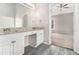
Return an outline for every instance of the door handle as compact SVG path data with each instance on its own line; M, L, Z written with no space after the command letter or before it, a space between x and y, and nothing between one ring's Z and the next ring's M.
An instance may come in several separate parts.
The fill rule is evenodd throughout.
M10 43L15 43L17 41L13 41Z

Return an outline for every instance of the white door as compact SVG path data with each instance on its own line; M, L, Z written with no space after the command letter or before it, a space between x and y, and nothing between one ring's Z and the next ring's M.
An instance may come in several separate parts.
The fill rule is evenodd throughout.
M25 33L18 33L14 34L4 35L0 36L0 54L7 55L20 55L24 53L24 37ZM2 52L1 53L1 51L2 51Z
M74 17L74 45L73 43L74 47L74 51L78 53L79 53L79 4L75 4L75 8Z

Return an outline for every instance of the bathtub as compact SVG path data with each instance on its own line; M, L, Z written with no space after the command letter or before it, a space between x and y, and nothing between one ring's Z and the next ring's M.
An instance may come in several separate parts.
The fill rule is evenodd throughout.
M52 43L55 45L67 48L73 49L73 35L69 34L57 33L52 33L52 38L51 36L52 40Z

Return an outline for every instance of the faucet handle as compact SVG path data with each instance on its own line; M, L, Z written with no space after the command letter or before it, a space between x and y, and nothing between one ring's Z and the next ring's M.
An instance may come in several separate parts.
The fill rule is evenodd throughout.
M10 28L6 28L2 30L5 32L6 31L10 31Z
M13 41L10 43L15 43L17 41Z

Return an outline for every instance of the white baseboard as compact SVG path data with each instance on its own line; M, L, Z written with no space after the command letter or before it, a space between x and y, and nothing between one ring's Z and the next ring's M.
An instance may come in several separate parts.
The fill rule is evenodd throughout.
M79 51L75 50L74 50L78 55L79 53Z
M44 42L44 44L50 45L51 43Z

